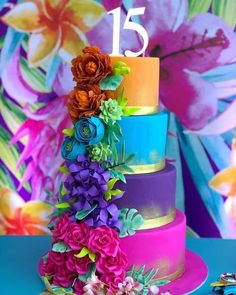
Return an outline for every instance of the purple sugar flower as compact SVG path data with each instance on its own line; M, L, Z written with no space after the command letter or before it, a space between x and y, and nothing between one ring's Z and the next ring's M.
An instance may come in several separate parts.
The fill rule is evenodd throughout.
M85 217L85 221L88 225L95 226L108 225L106 226L120 228L120 222L118 221L119 211L117 207L114 203L114 199L107 201L104 198L106 192L108 188L107 184L110 178L110 174L108 170L104 170L100 164L96 162L91 162L87 156L79 156L76 162L71 163L69 162L65 162L70 173L64 183L67 193L63 197L63 201L68 202L71 206L68 212L70 219L74 221L76 220L75 216L78 211L85 211L90 210L93 205L97 205L97 207L89 214Z

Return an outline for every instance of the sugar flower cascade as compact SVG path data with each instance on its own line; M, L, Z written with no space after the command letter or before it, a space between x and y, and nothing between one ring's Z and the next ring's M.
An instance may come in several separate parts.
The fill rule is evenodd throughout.
M122 137L122 131L118 122L122 116L128 116L134 114L138 109L126 107L128 101L122 90L117 96L115 92L125 77L131 70L124 62L118 61L111 67L110 57L101 53L97 47L85 47L81 55L72 60L72 72L76 85L68 97L66 102L73 125L73 129L64 129L63 132L66 136L61 147L61 154L65 161L60 170L66 174L66 180L61 186L58 198L48 226L52 231L52 249L40 260L39 271L47 289L52 294L90 295L101 294L119 295L126 294L142 294L146 295L161 294L158 287L165 284L169 281L153 279L158 270L153 269L145 270L144 266L138 269L132 268L127 271L127 257L120 247L120 238L134 233L143 223L143 218L135 209L129 208L118 209L115 202L118 198L122 197L124 192L116 188L116 182L121 181L125 182L124 172L132 170L128 165L132 155L127 158L118 156L116 145Z

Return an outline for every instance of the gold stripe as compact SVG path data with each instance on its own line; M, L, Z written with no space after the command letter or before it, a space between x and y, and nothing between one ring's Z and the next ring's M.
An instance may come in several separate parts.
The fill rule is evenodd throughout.
M139 230L150 229L158 227L160 227L167 224L171 222L175 219L176 213L176 211L175 210L171 210L167 215L160 217L146 220L145 219L143 224Z
M185 267L184 265L179 268L173 273L159 278L158 276L158 280L166 280L173 281L175 280L182 275L185 271Z
M153 114L158 112L158 105L156 106L128 106L126 107L127 109L132 108L139 108L139 110L138 110L133 114L136 115L142 115Z
M125 174L136 174L149 173L159 171L165 168L165 160L164 160L161 162L153 164L139 165L129 165L129 166L133 171L132 173L130 172L131 173L124 172Z

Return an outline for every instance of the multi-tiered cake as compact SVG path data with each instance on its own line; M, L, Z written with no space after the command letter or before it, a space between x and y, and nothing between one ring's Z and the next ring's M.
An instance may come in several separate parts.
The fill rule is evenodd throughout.
M168 294L163 292L169 290L174 294L181 295L197 287L206 275L206 269L200 258L185 250L185 240L186 222L184 214L175 209L176 167L165 163L165 151L167 132L168 117L166 112L158 112L159 58L143 58L111 57L103 55L97 47L86 47L81 55L72 61L72 71L76 85L67 102L69 113L73 122L73 129L64 131L66 137L62 146L62 154L66 165L60 168L67 176L60 192L50 224L53 234L52 249L42 259L39 270L49 292L56 294L131 294ZM198 268L193 281L188 278L190 265Z

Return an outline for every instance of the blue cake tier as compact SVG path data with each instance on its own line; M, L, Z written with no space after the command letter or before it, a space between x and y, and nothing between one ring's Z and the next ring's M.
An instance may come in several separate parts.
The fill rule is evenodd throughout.
M119 158L123 158L121 154L125 154L125 159L131 155L135 155L133 157L127 164L133 171L134 174L144 173L148 173L161 170L165 167L165 153L167 133L168 117L167 112L161 112L153 114L122 117L120 123L122 130L123 136L120 142L117 146Z

